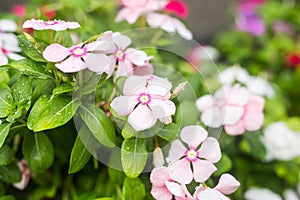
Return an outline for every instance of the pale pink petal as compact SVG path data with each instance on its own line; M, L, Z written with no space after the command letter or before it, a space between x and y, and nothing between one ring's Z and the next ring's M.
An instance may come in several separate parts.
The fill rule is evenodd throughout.
M24 190L27 186L29 182L30 178L30 174L29 174L25 172L22 173L22 177L21 181L13 184L14 187L20 190Z
M118 77L125 76L129 77L129 76L133 75L133 67L132 63L127 60L123 60L125 61L119 61L118 64L118 68L116 74L117 79Z
M218 128L223 125L224 118L224 114L225 110L217 107L212 107L201 114L201 120L206 126L214 128Z
M89 43L86 45L84 46L86 47L88 51L107 51L110 47L111 49L111 45L112 45L110 42L106 41L94 41L96 42Z
M121 0L121 1L124 6L131 7L136 7L140 6L139 7L144 5L146 4L148 0L137 0L139 1L135 0Z
M243 134L246 130L245 129L244 120L239 120L236 124L232 125L226 125L224 126L225 132L229 135L230 135L234 136Z
M172 200L172 196L171 192L165 187L161 187L153 186L152 187L151 193L153 197L157 200Z
M152 99L150 103L149 104L150 109L152 110L152 114L157 118L159 119L167 117L175 114L176 108L175 104L172 101L168 100L162 100Z
M198 192L197 198L200 200L229 200L229 198L225 196L221 193L218 191L214 189L212 189L208 188L204 190L199 193Z
M168 170L169 168L169 173L172 180L176 181L182 184L190 184L193 179L193 173L191 169L190 163L191 162L184 158L182 159L177 161L169 165Z
M2 19L4 20L0 20L0 31L7 32L13 32L17 31L17 24L12 20L6 19Z
M121 34L122 33L116 32L115 32L112 37L113 41L118 47L119 48L122 50L124 50L131 44L131 40L130 38L126 36Z
M63 62L55 64L56 67L62 71L66 73L71 73L80 71L86 68L83 61L79 58L81 57L76 57L70 56L70 57L63 61Z
M232 175L228 174L223 174L220 178L219 182L215 188L217 190L223 194L228 195L233 193L238 189L240 185L239 181L236 180Z
M251 110L262 111L264 108L265 101L264 98L261 97L256 95L250 95L249 98L248 102L246 106L247 111L248 110Z
M166 160L168 163L172 163L178 160L182 157L183 157L187 148L183 145L181 141L177 139L178 140L173 141L170 148L168 158L167 156Z
M191 194L184 183L183 185L182 183L181 187L184 192L186 196L185 200L187 198L189 200L194 200L195 199ZM197 192L197 188L196 190L195 194Z
M137 98L133 97L125 96L121 96L114 98L110 105L118 114L118 115L122 116L126 116L130 114L133 110L134 108L138 103Z
M196 101L196 105L199 111L202 112L203 112L209 108L213 106L214 102L214 100L212 96L210 95L205 95L201 97Z
M1 33L0 35L1 43L4 43L0 45L5 48L5 49L9 51L13 51L20 52L21 50L19 46L19 43L16 35L9 33Z
M40 20L32 19L30 20L26 20L23 25L22 28L31 28L37 30L43 30L45 29L45 25L43 20Z
M183 142L185 142L190 147L192 147L197 148L200 144L201 143L206 139L208 134L206 130L200 126L196 125L191 125L183 128L180 134L180 136Z
M104 54L90 54L85 60L85 67L86 67L90 70L99 74L100 74L104 72L108 74L109 70L110 71L109 67L111 67L113 62L115 61L111 59L111 58Z
M147 87L151 95L157 95L163 97L165 97L169 95L171 90L172 86L171 82L166 79L167 78L163 78L153 75L152 75L148 77L148 85ZM167 99L169 98L168 96Z
M176 28L174 22L175 21L174 18L169 17L171 16L165 15L165 18L163 22L162 23L159 27L169 33L173 33L176 32Z
M10 59L15 60L19 60L24 59L24 57L18 54L14 53L8 53L7 55Z
M200 150L199 151L199 156L202 158L204 158L209 161L213 163L214 163L218 162L221 158L221 152L219 143L215 138L209 137L202 143Z
M146 90L146 84L148 77L149 76L130 76L125 82L123 87L123 91L124 95L131 96L129 95L137 94L138 91L142 90Z
M147 23L152 27L156 28L160 26L166 18L166 16L161 14L155 13L149 13L146 17Z
M169 180L170 179L169 172L167 168L168 167L160 167L158 168L154 168L151 173L150 176L150 180L152 184L152 185L157 186L165 186L165 180Z
M149 63L145 64L140 66L134 67L134 75L141 76L150 75L154 73L154 71L153 66Z
M230 90L226 94L226 102L227 104L243 106L247 104L250 92L249 94L249 92L246 88L242 87L241 86L237 84L237 85L232 86Z
M165 181L165 184L167 188L174 196L181 197L185 197L185 194L182 188L181 189L181 185L177 183L168 181Z
M0 52L0 66L8 64L8 59L5 55Z
M214 164L206 160L201 160L199 159L193 162L192 162L194 174L194 178L196 182L202 183L206 181L217 169ZM172 179L172 176L171 177Z
M48 61L51 62L59 62L64 60L67 56L71 55L71 53L69 49L59 44L55 44L57 43L53 44L52 44L45 49L43 53L44 58Z
M245 115L243 120L246 130L250 131L254 131L258 130L262 127L264 120L264 113L261 111L251 110L247 110L246 115Z
M188 30L184 24L179 20L175 18L176 19L172 19L174 20L174 25L179 35L183 38L187 40L191 40L193 37L193 36L190 30Z
M129 124L137 131L145 130L151 128L156 122L157 120L158 119L154 117L149 109L146 105L143 105L139 104L129 116L128 119Z
M127 59L134 64L140 66L138 65L143 65L147 60L147 54L143 51L132 48L128 48L125 52L126 58Z
M245 111L244 107L240 106L230 105L226 105L225 108L225 113L224 120L223 124L226 125L233 125L237 123L242 117Z

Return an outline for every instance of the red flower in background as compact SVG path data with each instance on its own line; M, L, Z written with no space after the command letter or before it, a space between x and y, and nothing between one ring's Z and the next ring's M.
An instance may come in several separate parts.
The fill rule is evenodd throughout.
M180 18L184 19L185 18L189 15L189 10L188 6L184 1L178 0L174 0L170 1L165 7L164 10L165 12L174 14Z
M291 52L293 53L289 53L286 58L286 63L288 67L294 69L299 67L300 65L300 54L295 52Z
M48 6L45 6L41 7L41 10L45 16L48 20L52 20L55 16L56 15L56 11L54 9L50 9Z
M24 4L16 4L12 7L11 11L13 14L19 17L24 18L26 15L26 8Z

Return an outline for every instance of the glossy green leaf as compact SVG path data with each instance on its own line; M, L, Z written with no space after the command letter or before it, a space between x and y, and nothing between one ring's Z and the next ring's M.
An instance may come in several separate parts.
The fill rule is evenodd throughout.
M75 173L79 171L87 164L90 159L91 156L87 149L86 149L79 136L77 136L71 153L69 170L69 174ZM88 128L84 127L82 128L83 132L87 130L83 130ZM88 144L88 141L86 141L87 143L85 144ZM91 136L86 136L89 137ZM79 134L80 136L80 133Z
M12 164L1 166L0 167L0 180L1 180L9 184L15 183L21 181L21 173L16 163L12 163Z
M18 37L19 41L19 45L22 50L22 52L28 56L30 58L35 61L42 62L46 62L46 61L43 56L41 52L36 48L35 44L34 44L25 37L25 35L21 35L19 36Z
M12 195L8 195L0 197L0 200L15 200L15 197Z
M50 167L53 163L55 155L54 148L51 142L46 135L42 132L38 133L27 133L23 141L22 147L22 151L23 155L29 166L34 172L41 173L43 172Z
M127 177L126 177L123 184L123 191L124 199L127 200L139 200L144 199L144 198L146 195L145 187L144 185L139 178L134 178L134 179Z
M123 128L122 132L122 136L125 138L130 138L135 136L138 135L139 132L137 131L127 122Z
M5 165L7 165L13 162L14 158L14 154L12 150L8 145L4 145L4 146L0 148L0 166Z
M27 111L30 108L32 95L32 87L31 78L26 76L21 76L17 82L12 86L12 93L14 100L17 105L18 109L19 108L25 107Z
M21 73L27 75L33 76L37 78L44 79L52 79L52 77L50 73L46 71L45 70L41 63L36 62L30 59L21 59L23 60L14 61L10 62L8 66L9 66L17 70Z
M51 79L47 79L45 80L41 79L37 79L32 81L33 90L32 97L32 102L34 102L41 96L47 94L45 95L50 95L52 94L52 90L55 88L55 84L53 80Z
M217 169L218 169L215 173L216 176L220 176L225 173L230 171L232 167L232 163L229 157L225 154L223 154L221 160L217 163L216 164Z
M11 112L13 108L13 103L14 103L10 88L7 86L3 84L0 84L0 118L3 118L9 115Z
M81 105L79 108L79 112L80 116L87 126L91 132L98 141L105 146L110 147L114 147L115 145L116 137L114 127L111 121L101 109L95 106L87 106Z
M0 148L2 147L4 143L6 138L8 135L10 129L11 123L2 123L0 126Z
M148 155L144 139L136 138L128 138L130 139L125 139L122 144L121 151L121 160L124 171L127 176L131 178L135 178L139 176L139 175L143 170L145 166L147 161Z
M60 85L56 87L53 91L53 95L57 95L65 93L72 92L73 90L73 86L69 84L65 83L65 84Z
M80 103L75 100L70 99L72 98L56 96L52 98L46 95L39 98L34 105L29 115L27 123L28 128L36 132L55 128L63 125L67 123L71 119L78 108L79 104Z
M71 47L73 44L73 42L69 32L67 31L59 31L57 32L56 33L54 39L54 43L58 43L66 47Z
M168 125L165 125L161 131L158 131L160 132L156 135L163 139L167 141L171 141L170 142L174 140L178 135L180 131L180 127L176 124L172 123Z

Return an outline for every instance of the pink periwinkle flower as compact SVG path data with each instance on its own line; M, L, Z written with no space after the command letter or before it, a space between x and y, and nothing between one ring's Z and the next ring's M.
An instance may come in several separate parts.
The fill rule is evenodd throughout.
M14 60L19 60L25 58L17 54L17 52L21 52L21 49L20 49L17 37L13 34L9 33L0 33L0 66L8 64L8 58Z
M171 179L178 182L182 184L189 184L193 179L197 182L203 183L210 177L212 173L216 171L217 169L213 163L218 162L221 158L221 154L220 147L218 142L215 138L209 137L207 131L200 126L195 125L191 125L183 128L180 134L182 140L187 146L183 145L181 141L177 139L172 143L170 148L169 155L166 159L168 163L170 163L169 167L168 167ZM192 171L191 165L194 167Z
M188 30L184 24L179 20L168 15L164 14L155 13L151 13L147 15L147 22L150 26L151 27L156 28L160 28L164 30L169 33L173 33L178 32L179 35L183 38L187 40L190 40L194 37L193 36L190 30Z
M0 21L0 34L6 32L13 32L17 31L17 24L12 20L7 19L3 19L1 20Z
M209 127L216 128L220 127L223 125L233 125L237 123L242 117L244 113L245 106L247 105L250 92L246 89L237 84L232 86L226 85L220 88L214 95L215 96L209 95L205 95L198 99L196 103L198 110L203 113L201 115L201 120L205 125Z
M78 22L68 22L61 20L44 21L42 20L32 19L24 22L23 27L24 28L31 28L37 30L48 30L63 31L69 29L75 29L80 28L80 26Z
M149 58L145 52L134 48L128 48L132 42L130 38L118 32L112 33L111 31L107 31L97 40L104 41L110 43L110 48L104 52L110 56L110 60L108 68L113 72L116 65L118 63L118 68L116 72L116 78L123 76L129 76L135 74L135 67L142 67L140 70L136 68L136 74L143 75L149 74L153 71L153 67L149 63ZM98 60L103 65L107 65L107 60ZM98 69L95 64L90 70L97 71Z
M241 13L237 16L236 23L237 30L247 32L253 35L254 36L259 36L264 35L266 31L266 27L264 22L260 15L259 15L255 12L250 12L246 13Z
M171 101L169 99L171 95L170 91L173 85L166 79L162 78L153 75L147 76L138 76L132 75L125 81L123 89L123 96L116 97L111 103L110 106L121 116L128 116L128 122L135 130L139 131L148 129L155 125L158 120L169 123L173 120L164 120L167 118L171 118L171 116L175 114L176 109L175 104Z
M216 187L212 188L206 188L202 186L200 186L197 190L197 199L202 200L202 199L205 200L228 200L230 199L226 196L224 195L228 195L233 193L237 190L240 185L240 184L232 175L228 174L223 174L220 178L219 182Z
M238 7L238 12L241 13L247 13L255 11L258 7L262 6L266 1L267 0L243 0L239 2Z
M258 130L262 127L264 120L264 114L263 112L265 100L261 97L256 95L249 95L248 101L246 105L244 105L244 111L242 116L238 122L232 125L225 125L225 130L227 134L232 135L240 135L244 133L246 131L254 131Z
M13 14L17 16L22 18L26 16L26 6L23 4L15 4L12 8L11 10Z
M158 168L154 168L151 173L150 176L150 180L152 184L152 188L151 193L154 198L158 200L172 200L174 195L176 200L185 199L186 195L185 194L185 190L183 189L183 185L177 183L171 179L169 172L167 167L160 167Z
M163 9L164 7L168 2L167 0L121 0L123 7L119 12L116 18L116 21L119 22L125 20L129 23L132 24L141 16L157 10Z
M180 0L172 0L165 6L164 10L165 12L174 14L179 17L182 18L186 18L189 14L189 10L188 6L184 1Z
M56 43L51 45L47 47L43 53L44 58L48 61L56 63L55 66L62 71L66 73L71 73L80 71L87 68L92 69L97 68L99 73L104 72L108 74L112 74L111 69L108 68L110 61L109 57L102 53L109 48L109 43L102 41L97 41L92 43L84 44L79 44L68 48Z
M22 177L21 181L17 183L14 183L13 186L18 189L20 190L24 190L27 186L29 182L30 178L32 175L32 173L25 159L22 159L22 160L18 162L18 166L20 171L21 171Z

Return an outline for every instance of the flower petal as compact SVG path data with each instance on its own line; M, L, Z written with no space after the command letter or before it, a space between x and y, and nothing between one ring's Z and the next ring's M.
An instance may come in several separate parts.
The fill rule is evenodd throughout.
M108 74L111 70L110 67L114 65L111 64L115 61L106 55L104 54L90 54L85 60L85 67L86 67L90 70L99 74L103 73L104 72Z
M158 200L172 200L172 195L170 191L165 187L161 187L153 186L152 187L151 193L154 198Z
M185 150L186 152L186 147L183 145L181 141L177 139L173 141L170 148L168 157L166 157L166 161L169 163L172 163L178 160L183 156L184 156Z
M123 60L125 61L119 61L118 66L118 68L116 74L116 78L123 76L128 76L126 77L133 75L133 67L132 63L127 60Z
M154 71L153 67L150 63L146 63L146 64L140 66L134 67L134 75L141 76L150 75L154 73Z
M128 37L118 32L115 32L112 37L113 41L118 47L119 48L122 50L125 50L131 43L131 39Z
M148 77L148 85L147 87L151 95L156 95L164 97L169 95L167 94L169 94L172 87L172 86L171 82L166 79L167 78L163 78L153 75L152 75ZM168 96L167 100L169 98Z
M59 62L64 60L67 56L71 55L71 53L68 48L65 47L59 44L55 44L57 43L53 44L52 44L45 49L43 53L44 58L48 61L53 62Z
M224 116L224 120L223 124L226 125L232 125L237 123L242 117L245 111L244 107L240 106L236 106L226 105L225 107Z
M24 59L24 57L18 54L14 53L8 53L7 55L10 59L15 60L19 60Z
M201 158L204 158L209 161L213 163L214 163L218 162L221 158L221 152L219 143L215 138L209 137L202 143L200 150L199 149L199 154Z
M83 61L79 58L81 57L76 57L70 56L69 58L60 63L55 64L56 67L62 71L66 73L71 73L80 71L86 68Z
M191 125L183 128L180 134L181 140L190 146L188 147L192 147L197 148L200 144L201 143L206 139L208 134L206 130L200 126L196 125Z
M148 23L150 27L152 27L156 28L160 26L166 18L166 15L164 15L156 13L149 13L146 17L147 23Z
M5 55L0 52L0 66L8 64L8 59Z
M185 25L179 20L175 18L173 19L174 21L174 25L179 35L183 38L187 40L192 40L193 36L191 31L187 29Z
M129 124L137 131L145 130L150 128L156 123L157 119L157 118L154 117L149 109L146 105L143 105L139 104L133 111L129 116L128 119Z
M199 159L193 162L192 162L194 174L194 178L196 182L202 183L206 181L217 169L214 164L206 160L201 160Z
M254 110L247 110L247 112L243 119L246 130L250 131L254 131L258 130L262 127L264 120L264 116L263 112Z
M128 48L125 52L126 58L127 59L134 64L140 66L138 65L143 65L147 60L147 54L143 51L132 48Z
M123 96L119 96L114 99L113 100L110 105L118 114L118 115L122 116L126 116L130 114L133 110L134 108L138 103L137 99L134 97Z
M165 181L166 186L169 191L175 196L180 197L185 197L185 194L182 188L181 189L181 185L177 183L168 181Z
M190 163L191 162L184 158L182 159L177 161L169 165L169 167L168 167L171 179L178 182L182 184L190 184L193 179L193 173L191 169Z
M96 42L89 43L84 47L86 47L88 51L107 51L110 47L111 49L111 45L112 45L110 42L106 41L94 41Z
M219 126L223 125L224 117L224 109L221 109L217 107L213 107L209 109L202 113L201 117L201 121L207 126L209 127L216 128L221 127Z
M196 101L196 105L199 111L202 112L203 112L209 108L213 106L214 100L212 96L210 95L205 95L201 97Z
M17 24L12 20L6 19L2 19L4 20L0 20L0 30L4 32L13 32L17 31Z
M198 193L197 198L200 200L207 200L205 199L214 200L228 200L229 198L225 196L218 191L214 189L208 188Z
M134 95L132 94L137 94L138 91L142 90L146 90L146 86L145 88L147 82L148 76L133 76L135 75L128 77L124 84L123 89L123 94L127 96Z
M219 182L215 188L217 190L223 194L228 195L233 193L237 190L240 185L240 184L232 175L228 174L223 174L220 178Z
M150 109L152 110L152 114L157 118L159 119L167 117L175 114L176 108L175 104L172 101L168 100L164 100L152 99L150 103L149 104Z
M168 167L160 167L158 168L154 168L151 173L150 176L150 180L152 184L152 185L156 186L160 186L161 187L165 186L165 180L169 180L170 179L169 172L167 168Z
M234 136L243 134L246 130L245 129L244 120L239 120L236 124L230 125L225 125L224 128L227 134L230 135Z

